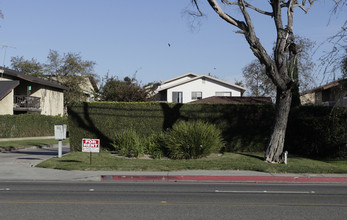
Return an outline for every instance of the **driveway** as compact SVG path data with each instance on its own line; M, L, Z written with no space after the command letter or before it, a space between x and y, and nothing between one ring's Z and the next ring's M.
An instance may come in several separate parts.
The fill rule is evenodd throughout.
M51 145L53 146L35 147L31 147L19 149L17 150L0 153L0 167L5 166L12 166L31 167L35 166L41 162L45 160L49 159L58 155L58 149L57 145ZM69 144L65 144L63 147L63 154L69 153L70 149Z
M45 173L44 169L40 168L35 168L36 165L45 160L55 157L57 157L58 153L58 149L57 145L54 145L46 147L30 147L17 150L13 151L9 151L0 153L0 180L19 179L36 179L37 175L43 174ZM69 144L64 144L62 153L65 154L70 152Z

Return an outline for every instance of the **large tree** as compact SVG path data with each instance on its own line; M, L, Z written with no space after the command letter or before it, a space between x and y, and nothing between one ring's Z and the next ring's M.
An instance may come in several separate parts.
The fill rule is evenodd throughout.
M265 66L260 63L259 60L253 60L253 61L243 68L243 76L248 95L253 96L266 96L274 98L276 92L276 88L269 77L266 76L266 73Z
M333 76L333 80L335 80L337 75L339 76L342 71L342 78L347 77L346 69L344 69L347 62L347 21L346 19L343 25L342 25L340 30L336 33L327 39L322 45L327 45L331 47L331 50L326 52L320 59L321 61L321 71L325 77L328 75L328 81L332 81L328 74L332 74ZM346 13L347 5L347 0L333 0L335 3L331 16L335 15L339 16L344 13Z
M135 77L129 78L131 77L126 77L122 80L120 80L116 77L112 77L108 78L107 76L106 80L106 84L101 87L101 94L102 98L106 101L110 101L133 102L140 102L147 101L149 100L149 96L150 90L147 89L138 82Z
M35 59L33 58L30 60L26 60L22 55L21 57L17 56L18 57L11 57L11 65L12 69L17 70L15 71L21 72L25 74L30 75L37 77L43 77L44 73L43 72L43 65Z
M47 55L48 63L44 65L45 71L48 75L47 77L55 80L69 88L64 94L64 100L65 104L74 101L85 101L85 99L82 88L82 85L86 79L86 78L91 76L95 77L94 70L95 61L83 60L81 54L71 52L60 55L56 50L50 50L48 56Z
M315 81L313 75L314 64L311 57L312 51L314 48L315 43L310 40L310 39L298 36L295 36L295 43L297 46L297 58L296 67L298 74L296 74L294 70L295 89L298 91L302 91L310 89L315 86ZM247 90L247 94L254 96L269 96L275 99L276 95L276 88L272 81L266 74L266 70L264 65L262 65L258 59L254 60L243 68L243 76Z
M262 6L266 3L270 4L271 11L264 10L257 6L243 0L234 1L222 0L207 0L212 9L225 21L238 29L237 32L243 35L248 43L253 53L260 63L265 66L266 74L272 81L276 87L276 111L273 129L265 156L266 162L279 162L283 152L286 128L292 99L292 88L295 82L294 75L295 63L297 59L297 48L293 31L293 21L294 11L298 8L307 12L316 0L280 0L258 1L255 4ZM273 52L273 56L266 50L258 37L253 24L252 18L249 12L251 10L265 16L267 16L273 20L276 31L276 42ZM243 16L239 19L235 17L240 14L234 10L224 11L219 3L232 7L237 7ZM200 9L198 4L198 0L192 0L192 1L201 15L203 14Z
M60 55L56 50L50 50L47 57L48 61L47 63L40 63L33 58L31 60L27 60L22 57L11 57L11 65L14 70L38 77L43 78L50 80L57 81L69 88L64 93L64 104L74 101L85 101L85 97L82 90L81 85L86 79L86 77L95 76L94 72L94 68L95 62L82 59L82 56L78 53L73 53L71 52Z

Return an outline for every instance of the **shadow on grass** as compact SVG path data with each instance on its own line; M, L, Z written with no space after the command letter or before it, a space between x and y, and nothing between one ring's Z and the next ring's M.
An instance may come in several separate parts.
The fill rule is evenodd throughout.
M259 156L245 153L236 153L244 156L246 156L258 159L262 161L264 161L264 157Z
M60 160L57 162L73 162L80 163L83 161L75 160Z

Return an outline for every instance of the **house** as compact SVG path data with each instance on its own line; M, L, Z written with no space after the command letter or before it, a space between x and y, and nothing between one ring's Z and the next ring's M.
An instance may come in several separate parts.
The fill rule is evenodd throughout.
M96 94L100 92L99 91L95 78L92 76L84 76L81 85L80 83L80 88L81 88L87 102L92 101L96 101L97 97L96 98Z
M0 67L0 115L8 114L35 113L39 113L45 115L63 115L64 111L64 90L67 90L68 88L57 83L21 73L10 69Z
M271 104L273 103L271 97L236 97L216 96L211 96L213 97L209 97L192 102L193 103L212 103L217 104L215 103L224 104Z
M317 105L334 106L338 106L347 107L347 79L340 79L329 83L310 90L302 92L300 95L300 100L302 105Z
M91 101L96 101L97 99L96 95L100 92L99 91L96 80L95 80L94 76L90 75L83 75L63 76L58 76L60 77L54 76L48 76L46 75L45 77L54 81L58 83L60 82L65 84L65 83L73 77L72 81L73 80L78 80L79 82L79 86L83 95L80 101L84 101L88 102Z
M198 75L194 73L186 73L186 74L170 79L158 84L155 90L153 95L156 101L161 101L166 102L187 103L201 99L213 96L232 96L241 97L246 89L240 86L236 85L230 83L210 76L204 75Z
M19 81L0 81L0 115L9 114L13 113L13 108L14 92L14 88L15 88L19 85Z

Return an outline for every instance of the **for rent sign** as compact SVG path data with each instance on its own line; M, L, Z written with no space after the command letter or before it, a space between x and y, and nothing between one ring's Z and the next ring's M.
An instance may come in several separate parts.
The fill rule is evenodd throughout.
M98 139L82 139L82 152L94 152L98 153L100 150L100 140Z

